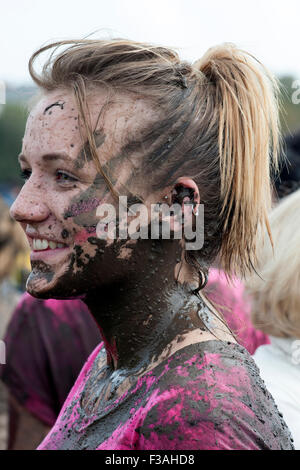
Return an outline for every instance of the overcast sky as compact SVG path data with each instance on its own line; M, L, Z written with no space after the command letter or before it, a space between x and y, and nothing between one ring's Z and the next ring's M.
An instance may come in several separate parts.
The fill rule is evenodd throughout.
M0 79L12 83L30 82L27 66L28 60L32 52L50 40L54 40L83 37L95 31L100 30L94 37L106 35L122 37L176 47L184 59L197 60L210 46L224 42L233 42L252 53L273 71L278 74L293 74L296 78L300 79L300 0L141 0L0 0L1 11L0 44Z

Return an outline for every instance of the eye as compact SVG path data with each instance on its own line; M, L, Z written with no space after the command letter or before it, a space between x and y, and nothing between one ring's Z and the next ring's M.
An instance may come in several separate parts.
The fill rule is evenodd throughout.
M72 183L78 181L77 178L74 177L63 171L59 170L57 170L56 173L56 181L60 182L61 183L66 183L70 182Z
M30 178L31 174L31 170L25 169L23 170L21 170L20 173L21 178L26 181L27 180Z

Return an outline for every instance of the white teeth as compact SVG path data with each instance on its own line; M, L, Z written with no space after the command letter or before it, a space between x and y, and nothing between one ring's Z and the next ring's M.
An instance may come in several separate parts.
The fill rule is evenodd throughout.
M34 250L46 250L48 247L48 241L44 239L43 240L39 239L33 239L33 246Z
M44 239L33 239L33 250L38 251L47 250L48 248L53 249L59 248L63 248L65 246L61 243L57 243L53 241L49 241Z
M42 239L41 242L41 248L42 250L46 250L48 247L48 241L44 239Z

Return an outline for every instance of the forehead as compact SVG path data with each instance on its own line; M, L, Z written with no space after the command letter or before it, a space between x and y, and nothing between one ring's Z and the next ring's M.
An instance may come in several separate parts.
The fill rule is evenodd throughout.
M59 90L43 95L29 114L23 141L23 152L34 154L51 151L67 151L72 153L78 150L86 139L86 132L82 121L79 117L79 112L75 98L71 92ZM88 102L90 125L93 130L102 129L106 137L106 142L120 146L124 145L131 137L135 137L147 123L155 118L154 113L147 101L140 97L118 93L111 97L104 90L100 89L88 95Z

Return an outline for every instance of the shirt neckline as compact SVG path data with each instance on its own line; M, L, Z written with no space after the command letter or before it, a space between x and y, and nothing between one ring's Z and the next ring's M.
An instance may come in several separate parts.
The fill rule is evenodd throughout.
M228 341L217 340L208 340L190 344L176 351L170 356L140 377L132 384L128 390L124 392L121 396L117 398L110 403L108 402L106 406L101 410L97 411L91 415L87 415L81 406L81 395L84 389L84 387L77 391L77 395L76 399L77 403L77 410L79 417L78 423L73 428L79 433L93 424L94 422L106 417L131 396L135 389L138 389L140 382L145 380L147 376L152 375L157 368L163 368L167 365L168 361L175 360L178 355L188 351L191 349L194 354L199 353L199 346L201 345L201 350L209 345L209 349L202 352L220 354L220 347L229 347L237 350L238 352L243 354L247 352L250 360L253 360L247 350L239 344ZM95 358L91 367L92 368L95 361L97 361L98 355L102 352L104 345L99 351ZM212 343L217 343L216 351L211 350Z

